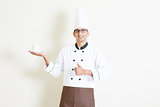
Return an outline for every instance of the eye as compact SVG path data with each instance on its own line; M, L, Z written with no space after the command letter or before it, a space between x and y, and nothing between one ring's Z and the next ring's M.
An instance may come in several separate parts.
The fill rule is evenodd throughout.
M79 32L78 31L78 29L74 30L75 33Z

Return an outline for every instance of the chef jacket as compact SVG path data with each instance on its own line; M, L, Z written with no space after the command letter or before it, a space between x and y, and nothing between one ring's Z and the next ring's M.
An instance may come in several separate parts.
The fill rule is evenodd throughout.
M110 76L110 71L108 65L105 60L104 55L98 49L91 45L86 42L87 43L83 46L79 48L77 45L77 43L62 48L54 64L53 64L51 60L50 63L47 67L46 64L44 67L45 71L46 71L55 77L57 77L63 72L64 72L64 76L63 85L66 86L77 87L90 88L94 88L95 86L95 81L105 79ZM93 76L86 75L82 75L78 76L76 74L74 68L77 67L77 63L82 66L83 69L91 70Z

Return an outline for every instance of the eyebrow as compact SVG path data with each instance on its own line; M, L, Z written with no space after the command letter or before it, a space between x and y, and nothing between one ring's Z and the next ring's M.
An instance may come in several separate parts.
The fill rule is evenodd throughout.
M82 29L78 30L80 29L76 29L73 31L79 30L77 31L83 30L87 30L87 31L89 30L84 28Z

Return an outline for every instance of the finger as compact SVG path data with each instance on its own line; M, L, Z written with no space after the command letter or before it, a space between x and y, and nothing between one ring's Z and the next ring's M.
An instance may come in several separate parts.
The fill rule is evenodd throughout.
M77 71L77 68L74 68L75 71Z
M36 53L31 51L31 52L29 53L34 54Z
M30 53L33 54L33 52L29 50Z
M28 51L33 55L37 55L39 54L32 51Z
M77 62L77 66L80 67L82 67L78 64Z
M35 53L33 51L29 50L30 53Z

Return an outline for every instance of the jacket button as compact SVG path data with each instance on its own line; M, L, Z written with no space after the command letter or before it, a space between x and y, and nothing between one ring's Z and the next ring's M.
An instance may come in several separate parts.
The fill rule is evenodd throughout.
M73 67L72 70L73 71L74 71Z
M75 59L72 60L75 61Z
M77 50L73 51L76 52L76 51Z
M83 59L80 60L83 61Z
M81 78L78 79L81 80Z
M83 50L82 53L84 52Z
M70 79L73 80L73 78Z

